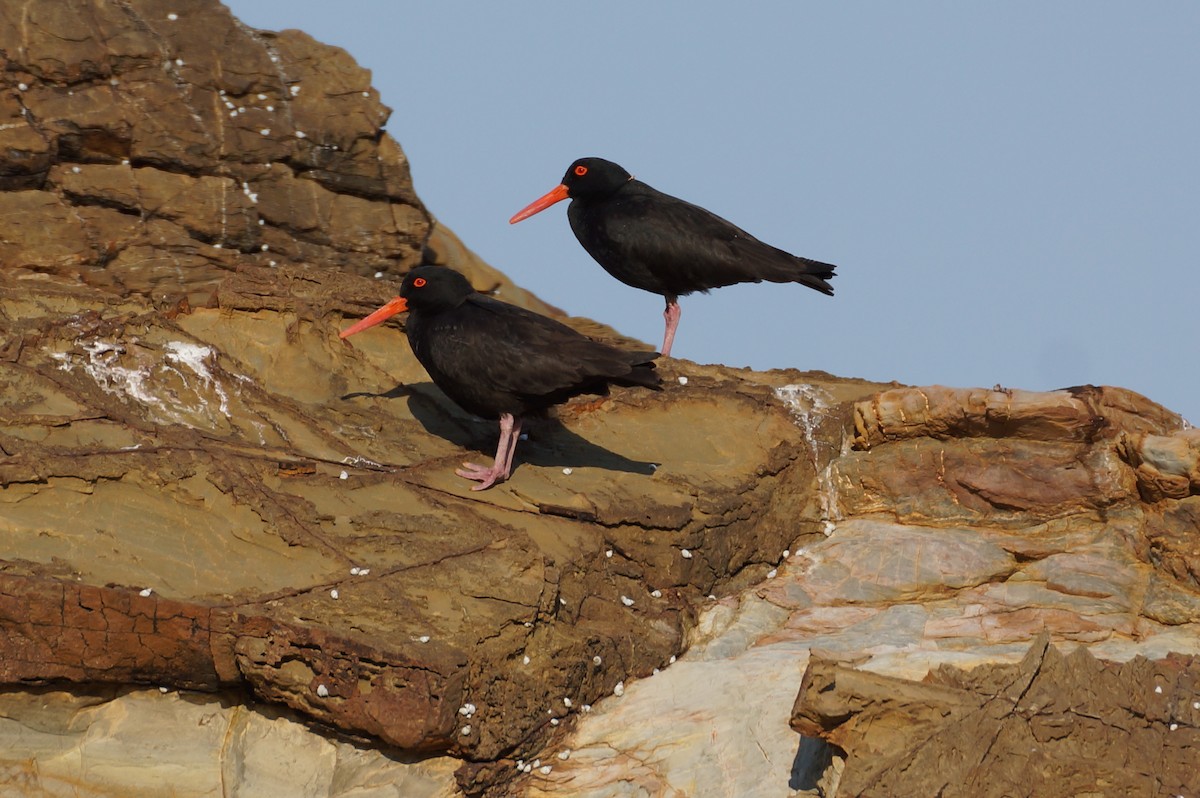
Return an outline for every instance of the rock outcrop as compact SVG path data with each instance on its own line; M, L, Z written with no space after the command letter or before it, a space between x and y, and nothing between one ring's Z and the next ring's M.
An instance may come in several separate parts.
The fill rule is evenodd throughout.
M1194 752L1200 744L1200 657L1173 655L1154 662L1139 656L1124 664L1101 663L1081 647L1067 657L1049 645L1049 634L1042 634L1018 665L983 665L969 671L942 666L918 683L844 667L831 660L814 658L808 668L791 723L798 732L828 739L850 754L838 791L861 796L937 795L952 796L1007 795L1045 796L1187 794L1196 788Z
M785 790L902 790L904 763L966 740L950 724L977 712L1002 723L993 687L1019 678L996 669L961 675L944 667L1016 662L1040 633L1118 666L1067 655L1073 678L1114 686L1096 694L1127 715L1151 710L1127 690L1142 672L1190 680L1200 643L1200 439L1174 414L1127 390L1087 387L1051 393L886 386L791 370L760 373L669 360L660 365L669 389L573 402L529 433L511 481L480 494L452 472L468 452L491 454L494 426L463 414L429 383L394 324L340 342L337 330L393 294L395 279L420 262L447 262L482 290L561 317L478 259L422 208L368 76L344 53L301 34L247 30L216 2L25 2L0 8L0 256L0 684L0 786L26 794L148 794L168 780L178 796L280 788L294 795L775 795ZM1171 709L1149 751L1162 761L1124 769L1122 786L1159 773L1158 790L1174 789L1180 727L1195 730L1195 717ZM1070 713L1022 715L1024 734L1071 741ZM1082 743L1046 754L1048 783L1077 786L1070 762ZM989 789L1011 786L992 757L953 772ZM933 671L934 685L904 687L915 699L897 711L878 692ZM589 334L619 339L602 324L566 319ZM925 729L923 739L901 744L898 726ZM1040 643L1041 673L1061 661Z

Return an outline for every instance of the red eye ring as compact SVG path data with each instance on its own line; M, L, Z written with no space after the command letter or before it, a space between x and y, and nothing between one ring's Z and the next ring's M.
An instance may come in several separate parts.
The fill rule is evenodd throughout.
M574 173L578 176L582 176L586 175L588 171L588 167L583 165L579 165L574 168Z
M414 279L412 285L417 288L424 287L427 283L426 278L420 277Z

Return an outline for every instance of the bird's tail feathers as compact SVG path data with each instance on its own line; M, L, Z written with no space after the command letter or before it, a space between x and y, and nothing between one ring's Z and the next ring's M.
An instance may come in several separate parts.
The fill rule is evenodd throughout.
M653 389L660 390L662 380L656 370L655 359L661 355L657 352L626 352L626 361L631 367L630 372L617 380L617 384L632 386L636 385Z
M835 265L795 256L793 267L787 275L780 274L779 282L797 282L830 296L834 295L834 289L827 281L835 276Z

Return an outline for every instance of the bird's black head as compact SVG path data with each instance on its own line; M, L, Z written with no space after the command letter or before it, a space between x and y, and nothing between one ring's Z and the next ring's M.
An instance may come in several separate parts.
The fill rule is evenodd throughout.
M583 198L600 197L610 195L632 179L632 175L616 163L597 157L585 157L577 160L570 165L561 184L566 186L569 198Z
M517 223L565 199L599 199L613 194L633 178L625 169L614 163L597 157L589 157L576 160L568 169L561 184L527 206L512 217L509 223Z
M475 292L467 278L458 272L442 266L432 265L424 265L413 269L407 274L400 287L400 296L405 299L409 308L420 310L439 310L452 308L460 305Z
M376 325L397 314L411 310L436 312L456 308L473 294L474 290L467 279L460 273L442 266L429 265L418 267L409 272L402 283L399 295L371 314L340 333L343 339Z

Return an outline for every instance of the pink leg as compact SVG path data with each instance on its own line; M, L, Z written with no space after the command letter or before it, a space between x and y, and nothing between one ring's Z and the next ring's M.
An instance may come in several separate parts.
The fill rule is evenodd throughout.
M669 296L666 299L666 307L663 314L666 325L661 352L662 357L669 357L678 324L681 317L681 309L675 297Z
M497 482L506 480L510 474L512 461L521 424L510 414L502 414L499 420L500 434L496 455L493 464L490 468L471 463L464 463L462 468L456 470L456 475L481 483L471 488L476 491L487 489Z
M512 465L514 459L516 446L519 439L522 426L522 419L516 417L513 422L512 432L510 434L510 442L504 462L503 479L508 479L511 473Z

